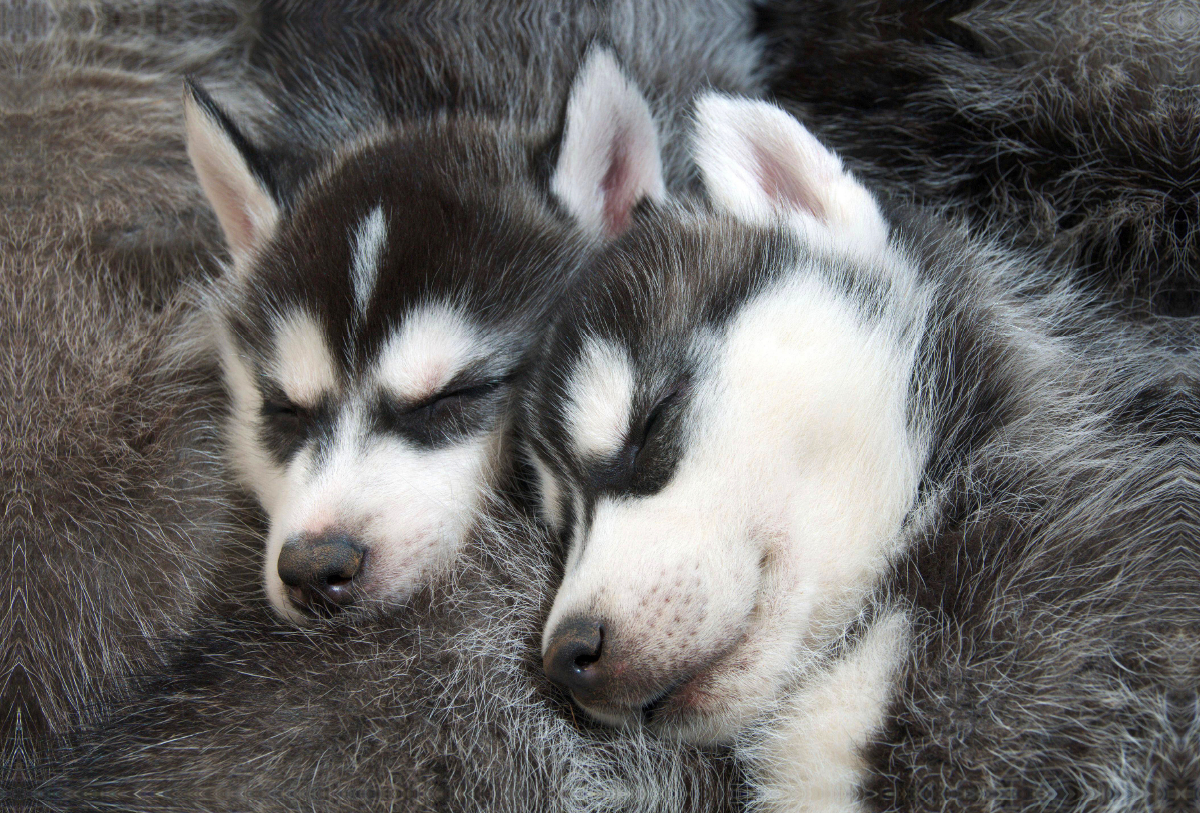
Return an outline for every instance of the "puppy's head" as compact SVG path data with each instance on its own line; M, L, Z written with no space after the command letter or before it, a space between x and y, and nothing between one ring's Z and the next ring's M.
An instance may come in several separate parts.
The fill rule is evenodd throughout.
M226 236L233 262L217 293L218 344L232 404L229 425L231 463L270 516L263 582L272 604L285 616L402 601L421 583L451 565L479 509L501 474L511 389L529 344L579 262L626 226L637 203L664 195L655 129L646 104L608 52L592 52L573 87L552 178L538 180L545 144L533 144L513 125L454 116L388 129L346 147L286 202L272 187L269 167L223 112L199 89L190 85L185 98L189 155Z
M662 731L697 741L725 741L779 693L801 650L850 616L880 570L913 498L923 453L908 418L910 374L921 331L924 295L873 199L799 123L771 105L712 96L699 104L695 152L716 214L668 209L653 213L603 252L581 279L550 336L524 405L531 456L540 481L543 512L568 545L564 578L544 630L543 653L546 672L595 718L615 725L643 719Z

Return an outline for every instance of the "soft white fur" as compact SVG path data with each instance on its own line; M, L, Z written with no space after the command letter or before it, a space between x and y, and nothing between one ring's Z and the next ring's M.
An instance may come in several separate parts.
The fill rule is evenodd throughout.
M698 99L694 155L704 177L707 191L717 205L749 224L768 225L783 218L811 244L830 246L840 251L873 254L884 249L889 231L873 197L842 166L841 160L826 148L794 118L772 104L713 93ZM818 205L819 211L782 201L770 183L764 183L770 177L788 178L793 188L802 190Z
M611 455L619 450L623 444L629 427L631 404L635 385L632 365L624 348L604 340L593 338L584 347L577 367L568 386L569 398L566 419L573 441L582 457L600 459Z
M440 302L417 308L407 314L399 330L388 339L379 355L373 375L377 382L400 399L408 401L421 401L437 393L459 372L469 364L487 358L495 349L466 315L455 307Z
M609 196L628 201L630 207L643 197L662 202L666 195L656 126L650 110L640 91L625 74L611 51L601 47L591 49L575 81L568 101L565 130L559 160L551 182L551 189L584 229L596 237L610 237L614 230L605 213ZM613 168L615 158L623 163L618 172L619 183L615 188L604 189L603 182Z
M338 387L338 375L336 365L319 322L307 312L298 309L277 320L274 332L275 363L274 376L291 402L309 408L316 406L322 397L331 393Z
M855 648L827 668L813 671L799 684L774 715L737 749L740 757L749 764L756 795L752 809L766 813L862 813L865 809L858 792L867 770L862 751L881 726L910 637L910 621L905 613L897 611L885 615L871 626Z
M557 480L543 460L531 450L527 450L525 456L534 467L535 483L539 490L538 498L542 511L543 516L552 529L558 531L562 530L564 520L561 508L562 493Z
M260 418L262 399L255 382L252 369L238 351L236 342L221 319L217 319L214 329L226 387L230 400L229 414L226 429L229 462L239 482L254 494L269 516L273 512L281 497L284 487L281 470L262 446L259 437Z
M695 742L729 741L782 694L806 657L843 633L898 547L902 522L914 501L926 445L908 426L909 380L928 302L903 251L887 245L887 227L869 194L800 125L770 105L709 97L698 111L697 150L714 203L750 224L779 223L813 245L815 253L744 305L717 343L714 362L693 386L683 455L670 482L656 495L599 499L586 541L574 538L565 577L545 627L547 641L560 620L580 613L604 618L609 652L637 659L623 668L669 674L685 663L691 671L656 713L669 730ZM627 415L630 387L611 385L613 366L585 361L572 385L568 414ZM870 318L829 277L849 257L866 261L890 280L884 318ZM776 156L789 184L810 184L829 218L818 221L791 196L772 196L758 182L753 162L763 155ZM588 713L612 724L636 717L636 709L591 708Z

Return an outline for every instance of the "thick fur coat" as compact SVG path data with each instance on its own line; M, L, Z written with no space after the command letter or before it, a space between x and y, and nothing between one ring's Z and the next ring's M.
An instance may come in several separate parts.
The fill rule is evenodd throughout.
M171 362L171 336L186 314L180 296L189 285L213 272L217 231L183 155L177 74L201 65L219 66L235 42L235 15L219 5L158 10L171 31L158 39L125 22L116 11L34 4L5 10L9 36L3 47L3 237L2 380L10 406L3 421L4 567L0 703L4 742L8 748L67 725L132 673L147 670L158 656L155 641L180 633L208 588L217 548L239 521L229 513L230 493L221 485L218 449L209 419L220 393L211 372Z
M1200 221L1196 181L1200 127L1194 6L1186 2L1145 3L1038 0L912 4L887 0L769 0L760 4L760 26L768 41L771 90L867 178L926 202L965 212L980 226L1049 252L1067 273L1141 317L1151 314L1194 315L1198 308L1196 262Z
M293 4L28 2L0 10L0 145L1 389L15 407L0 417L1 551L9 565L0 579L0 801L34 809L275 810L714 810L777 805L771 714L730 752L680 746L636 729L615 732L589 724L542 676L537 644L562 565L560 552L520 510L492 506L455 580L420 593L390 617L297 630L273 620L257 592L261 516L227 481L217 420L224 399L216 377L185 340L195 315L194 287L218 272L220 236L184 156L181 75L196 72L277 160L283 194L360 122L394 115L395 87L376 86L370 35L384 13L363 2L357 31ZM905 603L917 630L884 722L865 750L866 780L855 801L879 810L1195 810L1200 793L1200 647L1197 643L1200 383L1193 322L1156 317L1196 313L1196 197L1188 185L1196 141L1185 9L1126 17L1104 7L1009 9L953 4L905 14L818 3L767 6L759 21L771 47L774 90L874 185L963 212L971 222L1048 259L1013 296L967 286L982 308L995 297L1035 322L1029 354L1045 329L1075 360L1057 388L1021 396L1029 421L970 460L946 460L946 494L926 495L931 514L862 617ZM527 60L562 81L522 97L550 138L575 61L541 53L531 37L501 74L448 74L431 30L414 24L427 94L476 101L481 81L523 87ZM1149 324L1136 332L1098 310L1081 326L1055 291L1065 277ZM455 33L454 51L490 57L496 38ZM459 10L455 32L480 31L495 9ZM578 24L553 8L531 13L534 27ZM658 30L676 30L684 14L664 3ZM632 25L609 34L619 48L640 42ZM294 57L348 50L356 55L330 63ZM1052 48L1068 27L1087 48ZM683 139L673 134L667 162L684 163ZM1001 287L1021 266L1005 265L986 284ZM727 83L754 67L731 56ZM315 80L340 92L305 97ZM822 657L854 650L854 633ZM296 38L258 38L269 26Z

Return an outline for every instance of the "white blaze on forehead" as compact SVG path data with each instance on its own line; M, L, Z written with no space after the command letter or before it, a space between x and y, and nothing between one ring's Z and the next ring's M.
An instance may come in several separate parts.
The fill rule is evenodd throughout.
M489 355L493 349L473 323L459 310L448 305L440 304L416 308L407 315L400 330L390 337L379 356L376 371L378 383L399 398L417 400L436 394L460 371L469 364Z
M568 386L568 400L566 410L566 419L573 441L581 455L585 457L602 457L612 454L620 448L628 428L635 385L632 364L625 350L607 341L592 338L585 347Z
M275 376L289 399L298 404L305 405L315 404L326 393L337 387L337 369L323 329L314 317L305 311L295 310L276 322L274 336L276 353L274 371Z
M360 223L354 236L354 257L350 272L352 282L356 312L360 317L364 315L374 289L387 237L387 226L382 207L377 205Z

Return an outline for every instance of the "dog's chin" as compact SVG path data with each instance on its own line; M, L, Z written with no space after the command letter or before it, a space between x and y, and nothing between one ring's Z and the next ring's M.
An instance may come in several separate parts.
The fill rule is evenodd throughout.
M724 677L722 669L704 670L641 706L588 706L576 701L576 705L597 723L616 728L645 727L659 737L702 746L721 745L731 742L742 728L758 714L762 707L751 698L723 696L707 688Z
M340 622L355 621L396 611L411 603L422 587L433 584L437 581L434 573L421 572L395 578L395 582L372 578L352 588L353 600L348 606L337 607L320 603L302 606L292 598L292 590L279 579L267 577L265 589L271 608L282 621L300 626L318 625L332 621Z

